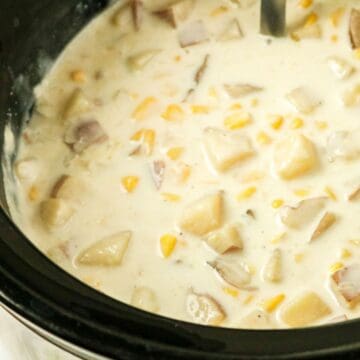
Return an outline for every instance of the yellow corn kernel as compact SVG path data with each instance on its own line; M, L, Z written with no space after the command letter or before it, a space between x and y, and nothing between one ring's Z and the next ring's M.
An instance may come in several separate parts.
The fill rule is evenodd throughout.
M256 192L257 191L256 187L250 187L246 189L242 191L242 192L237 195L237 200L240 201L251 198Z
M71 80L77 83L84 83L86 80L86 75L84 71L80 70L75 70L71 72L70 75Z
M183 153L184 149L183 147L175 147L168 149L167 153L166 153L169 159L170 158L172 160L176 160L180 158Z
M293 191L296 196L301 197L305 197L309 195L310 193L309 189L301 188L297 189L296 189Z
M191 174L192 170L191 166L186 164L182 164L181 166L180 173L180 182L182 183L186 183L189 178Z
M235 103L230 106L230 110L234 111L242 109L242 105L239 103Z
M253 98L252 100L251 98L250 105L253 107L257 107L259 104L259 99L257 98Z
M263 301L262 304L262 308L266 311L270 313L274 311L284 300L285 299L285 295L284 294L280 294L268 299Z
M356 59L360 60L360 49L355 49L353 52Z
M275 209L277 209L281 207L282 205L283 207L284 201L281 199L276 199L272 201L272 207Z
M227 6L221 5L223 6L220 6L211 11L210 16L213 16L214 17L222 14L227 12L229 10Z
M333 12L330 15L330 20L331 24L335 27L339 27L338 26L344 13L344 9L345 8L342 7L338 8Z
M165 201L173 202L177 202L181 200L181 196L177 195L178 194L168 193L162 193L161 195Z
M338 36L339 35L333 34L330 38L331 42L336 43L337 43L339 39Z
M174 236L170 234L166 234L160 237L160 244L162 255L166 258L168 258L172 253L173 252L177 242L177 238Z
M280 115L275 115L277 116L273 116L271 120L271 127L275 130L279 130L282 126L284 122L284 117Z
M274 245L278 244L283 241L286 235L286 233L284 232L282 233L281 233L275 236L270 242Z
M146 147L146 154L150 156L152 152L154 147L156 138L156 134L154 130L150 129L141 129L131 136L130 140L139 142L145 145Z
M314 12L312 12L308 17L306 21L304 26L310 26L315 24L318 20L318 15Z
M28 193L28 199L31 201L36 201L39 197L39 190L37 186L33 185L32 185L29 190Z
M263 172L259 170L255 170L251 171L246 174L241 178L241 182L246 183L258 181L264 178L265 176L264 172Z
M345 266L344 265L342 262L337 262L333 264L329 267L331 268L329 269L331 274L332 274L341 269Z
M294 129L298 129L303 127L304 123L303 119L296 117L298 118L294 118L291 123L291 128Z
M324 130L328 128L328 123L324 121L316 121L315 124L318 130Z
M250 114L246 112L237 112L225 118L224 122L224 126L228 129L230 130L234 130L242 128L248 125L252 122L252 119Z
M174 59L175 61L176 62L180 62L182 58L180 55L176 55Z
M314 0L300 0L299 2L299 6L305 9L310 7L311 5L312 7L313 1Z
M341 254L341 258L344 259L350 258L352 256L352 252L345 248L343 250L342 248Z
M304 258L304 254L302 253L298 253L294 255L294 260L296 263L300 263L302 262Z
M254 295L250 294L244 299L243 304L246 305L250 304L254 299Z
M178 121L183 119L184 117L184 112L182 108L179 105L175 104L170 104L162 114L162 118L167 121Z
M132 118L133 118L136 120L144 120L147 116L149 113L149 111L151 108L157 101L155 97L150 96L150 97L145 98L135 109L132 114Z
M191 110L193 114L208 114L210 111L210 107L205 105L191 105Z
M228 287L224 287L223 290L224 293L230 296L235 298L238 297L239 293L240 292L236 289Z
M271 143L272 139L265 133L266 132L260 131L257 135L256 139L258 143L263 144L261 145L266 145Z
M216 87L210 87L208 91L208 96L215 99L218 99L218 94L215 88Z
M337 201L337 197L333 190L328 186L327 185L324 189L324 191L329 198L334 201Z
M124 176L121 180L122 185L126 192L131 193L135 190L139 182L139 178L136 176L126 176L125 178Z

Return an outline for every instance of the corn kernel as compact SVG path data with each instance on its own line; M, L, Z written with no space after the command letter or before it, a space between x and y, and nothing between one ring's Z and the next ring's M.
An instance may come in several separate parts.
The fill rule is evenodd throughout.
M356 59L360 60L360 49L355 49L353 52Z
M281 207L282 205L283 207L284 201L281 199L276 199L272 201L272 207L275 209L277 209Z
M324 191L331 200L336 201L337 201L337 197L333 190L329 187L328 186L324 188Z
M240 201L251 198L256 192L257 191L256 187L250 187L244 190L240 193L238 194L237 199L239 201Z
M223 6L220 6L211 11L210 16L213 16L214 17L222 14L227 12L229 10L227 6L221 5Z
M181 196L177 195L178 194L168 193L162 193L161 195L165 201L173 202L177 202L181 200Z
M208 92L208 96L215 99L218 99L218 95L216 89L214 87L210 87Z
M279 115L275 115L277 116L272 117L271 122L271 127L275 130L279 130L282 126L284 121L284 117Z
M150 97L145 98L135 109L132 114L132 118L133 118L136 120L143 120L148 116L149 112L152 107L157 101L155 97L150 96Z
M303 127L304 123L303 119L297 117L292 120L291 127L293 129L298 129Z
M272 298L265 300L262 304L262 308L266 311L270 313L274 311L285 299L285 295L284 294L280 294Z
M135 190L139 182L139 178L136 176L127 176L122 178L121 182L123 186L123 188L127 191L125 192L131 193Z
M303 189L299 188L301 189L296 189L294 190L294 194L299 197L305 197L309 195L310 193L311 192L307 189Z
M258 181L264 178L265 176L264 172L263 172L259 170L254 170L249 172L242 177L241 182L246 183Z
M210 107L205 105L191 105L191 110L193 114L208 114L210 111Z
M339 39L338 40L338 35L334 34L330 37L331 42L336 43L337 43Z
M258 133L256 138L258 143L263 144L261 145L266 145L271 143L272 140L271 139L265 132L262 131Z
M257 98L253 98L252 100L251 98L250 105L253 107L257 107L259 104L259 99Z
M240 110L243 108L242 104L240 103L233 103L229 108L229 110L233 111Z
M278 244L283 241L286 235L286 233L284 232L282 233L281 233L275 236L270 242L274 245Z
M307 19L304 26L310 26L315 24L318 20L318 15L314 12L310 14Z
M167 121L178 121L182 120L184 116L184 112L182 108L179 105L175 104L170 104L162 114L162 118Z
M172 160L176 160L180 158L183 153L184 149L183 147L174 147L169 149L168 148L167 154L168 158L170 158Z
M349 249L344 248L343 250L342 248L341 254L341 258L344 259L350 258L352 255L351 251L347 250Z
M331 13L330 17L330 21L331 23L334 27L338 27L339 24L344 13L344 9L345 8L341 7L335 10L335 11Z
M173 252L177 242L177 238L174 236L170 234L166 234L160 237L160 244L162 255L166 258L168 258L172 253Z
M224 293L230 296L235 298L238 297L239 293L239 291L233 288L228 287L224 287L223 289Z
M150 156L152 152L154 147L156 138L156 134L154 130L150 129L141 129L131 136L130 140L139 142L145 145L146 147L146 154Z
M316 121L315 123L318 130L324 130L328 128L328 126L327 122L323 121Z
M244 299L243 304L246 305L250 304L254 299L254 295L251 294L249 295Z
M182 58L180 55L176 55L174 59L175 61L176 62L180 62Z
M75 70L70 73L70 76L71 80L77 83L84 83L86 80L86 75L84 71L80 70Z
M338 262L334 263L334 264L330 266L330 273L332 274L341 269L345 266L344 265L342 262Z
M224 122L224 126L228 129L230 130L234 130L242 128L248 125L252 122L252 119L250 114L246 112L237 112L225 118Z
M32 185L29 190L28 193L28 199L31 201L36 201L39 197L39 190L37 186L33 185Z
M302 253L298 253L294 255L294 259L296 263L300 263L302 262L304 258L304 254Z
M192 170L191 166L186 164L181 164L180 173L180 182L182 183L186 183L189 178L191 174Z
M305 9L310 7L311 5L312 7L313 1L314 0L300 0L299 2L299 6Z

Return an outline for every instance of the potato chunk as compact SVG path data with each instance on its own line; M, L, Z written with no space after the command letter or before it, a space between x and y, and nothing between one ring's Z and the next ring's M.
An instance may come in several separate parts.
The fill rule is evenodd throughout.
M186 305L187 311L192 318L196 323L207 325L218 325L224 321L226 317L225 312L217 301L212 297L208 295L202 294L198 294L191 292L187 297L186 301Z
M67 175L62 175L55 184L53 188L51 193L51 197L70 201L74 201L76 202L81 200L86 191L86 187L84 183L76 177Z
M330 134L327 140L327 153L329 161L333 161L337 159L354 160L360 157L360 130L357 129L350 132L344 131L337 131Z
M286 97L289 102L296 108L296 110L304 114L308 114L314 112L315 108L319 106L320 102L315 100L308 92L306 89L302 88L297 88L288 93Z
M327 62L329 67L336 77L341 80L348 78L355 70L354 67L345 60L336 56L332 57L330 57Z
M296 298L291 302L284 307L281 313L281 318L284 323L291 327L302 327L306 326L311 325L315 322L327 316L332 312L330 308L316 293L312 292L307 292Z
M204 131L204 142L207 154L211 162L216 169L220 171L225 171L254 154L253 148L249 139L245 136L237 133L224 131L216 128L206 128Z
M265 280L269 281L270 282L278 282L282 280L282 254L280 250L281 249L275 249L271 255L269 259L264 268L263 275Z
M243 243L238 231L236 227L232 225L228 225L215 232L210 233L205 240L208 245L215 251L220 254L223 254L229 251L234 250L243 250Z
M132 305L140 309L150 312L155 313L159 311L159 306L158 301L156 295L153 290L147 287L136 287L133 292L132 294L131 301L131 305Z
M132 235L131 231L124 231L105 238L97 242L86 249L79 255L77 260L79 264L83 265L96 266L117 266L121 265L123 257L127 248Z
M332 282L332 289L339 300L348 307L351 308L355 306L359 303L360 299L360 264L353 264L339 270L332 274L331 278Z
M243 318L240 322L239 326L240 328L255 329L267 329L272 327L271 324L269 314L262 310L258 309L256 309L251 312Z
M16 162L14 167L15 173L19 180L24 181L33 181L37 178L39 171L39 165L36 159L34 158L24 158L26 159L19 160Z
M279 176L286 180L290 180L300 176L304 175L316 167L318 161L315 146L309 139L302 135L298 134L293 135L288 137L279 142L275 147L274 158L274 165Z
M202 20L198 20L190 23L187 23L182 29L179 34L179 42L181 47L183 48L199 44L205 42L209 40L209 35L205 26Z
M70 206L66 200L58 199L49 199L44 201L40 205L40 216L45 225L51 227L62 226L69 221L75 210Z
M220 34L218 38L219 41L223 41L238 40L242 39L244 35L238 20L235 18L229 22L225 28Z
M223 197L221 192L211 195L206 196L196 201L185 208L181 217L179 223L180 228L186 231L195 235L201 236L205 235L210 232L217 229L222 225L223 213Z

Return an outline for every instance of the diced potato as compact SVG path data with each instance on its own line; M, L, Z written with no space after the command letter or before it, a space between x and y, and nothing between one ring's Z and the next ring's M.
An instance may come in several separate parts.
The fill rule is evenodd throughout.
M208 295L202 294L197 294L192 292L188 294L186 301L186 307L188 313L196 323L207 325L219 325L225 320L226 316L225 312L218 302L212 297Z
M189 16L193 9L195 4L195 0L179 0L181 1L176 1L167 6L154 11L154 14L165 21L169 23L172 27L176 28L180 23L185 21Z
M160 241L160 246L162 254L165 258L167 258L171 255L175 248L177 242L177 238L173 235L169 234L164 234L166 235L161 236Z
M254 310L243 318L240 322L239 326L240 328L255 329L268 329L272 327L270 319L269 314L262 310L258 309L257 309L255 310Z
M356 84L356 85L344 92L343 96L342 94L342 98L343 104L347 107L351 107L356 106L360 104L360 84Z
M236 250L243 250L243 243L241 238L237 229L234 225L227 225L219 230L215 232L210 233L205 239L207 244L215 251L220 254L223 254L229 251Z
M360 264L355 263L349 266L340 269L335 272L331 275L331 287L335 294L342 304L344 304L348 307L351 308L355 306L359 303L360 299Z
M15 163L14 170L15 168L15 173L19 180L24 181L30 182L34 181L37 177L39 172L39 165L36 159L34 158L24 158L26 159L19 160Z
M238 20L235 18L229 22L226 26L224 30L222 31L218 37L218 41L222 41L239 40L243 38L243 33L240 25Z
M327 212L326 212L321 219L313 233L311 237L310 241L312 241L318 238L326 232L336 221L336 217L333 213Z
M306 225L315 220L316 217L325 206L326 198L324 197L320 197L316 198L312 198L303 200L298 203L295 207L285 206L280 210L280 217L282 222L286 225L293 228L301 228Z
M287 100L293 105L298 112L305 114L309 114L313 112L320 104L320 102L315 99L310 95L306 89L302 88L296 88L286 95Z
M119 233L109 236L97 242L81 252L77 259L77 262L82 265L95 266L117 266L121 265L122 261L132 235L131 231L124 231Z
M327 153L330 161L334 161L335 159L340 158L347 160L353 160L359 158L360 154L360 133L359 128L350 132L342 131L338 131L333 133L328 137L327 142Z
M282 280L283 273L282 272L282 254L280 249L275 249L269 259L264 268L263 273L264 279L270 282L278 282Z
M281 318L284 323L291 327L303 327L311 325L317 321L331 314L332 310L330 308L316 293L312 292L306 292L284 306L281 314Z
M185 208L180 219L179 224L180 228L195 235L202 236L208 234L208 233L221 227L223 220L223 197L221 192L201 198Z
M136 287L133 292L132 295L130 303L134 306L145 311L151 312L152 313L156 313L159 311L159 307L158 300L154 291L151 289L147 287Z
M268 299L267 299L262 302L262 308L269 313L273 312L285 299L285 295L284 294L280 294Z
M74 212L74 209L70 206L66 200L60 199L49 199L44 201L40 205L40 216L44 224L50 227L56 227L65 225L70 219Z
M290 180L300 176L302 176L314 169L318 162L317 154L315 146L309 139L302 135L298 134L294 134L285 138L276 144L274 154L274 164L277 172L284 180Z
M353 66L351 65L345 60L336 56L328 58L328 64L331 70L338 79L345 79L349 77L354 71L355 70Z
M224 260L219 259L208 263L208 265L212 267L221 278L228 284L236 288L241 289L251 290L254 289L248 286L251 280L251 276L250 272L246 269L244 265L237 262L224 261Z
M141 70L158 54L159 54L160 50L145 50L131 56L127 58L127 63L131 70L138 71L136 70Z
M254 154L254 150L250 141L246 136L236 133L228 132L215 128L206 128L204 131L204 142L208 157L216 169L220 171L225 171Z
M64 106L63 111L63 119L66 120L77 117L81 115L90 111L92 107L91 103L90 102L86 97L81 89L75 89L71 94L67 100Z
M205 42L209 40L209 36L205 26L202 20L196 20L198 21L191 22L185 25L181 30L178 35L180 44L183 48L190 46L196 45L200 43Z
M86 191L86 187L84 183L79 179L73 176L63 175L58 180L55 184L51 192L51 197L71 201L80 201Z
M251 94L256 93L263 90L263 88L250 84L242 83L238 83L236 84L224 84L224 88L228 95L232 98L236 99L244 97Z
M351 10L350 21L349 32L351 43L353 48L356 49L360 48L360 10L354 8Z

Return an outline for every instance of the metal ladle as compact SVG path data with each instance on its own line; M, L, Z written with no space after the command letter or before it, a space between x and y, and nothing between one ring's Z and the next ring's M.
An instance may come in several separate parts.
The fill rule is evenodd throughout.
M286 32L286 0L261 0L261 13L260 32L265 35L269 35L279 37L284 36Z

